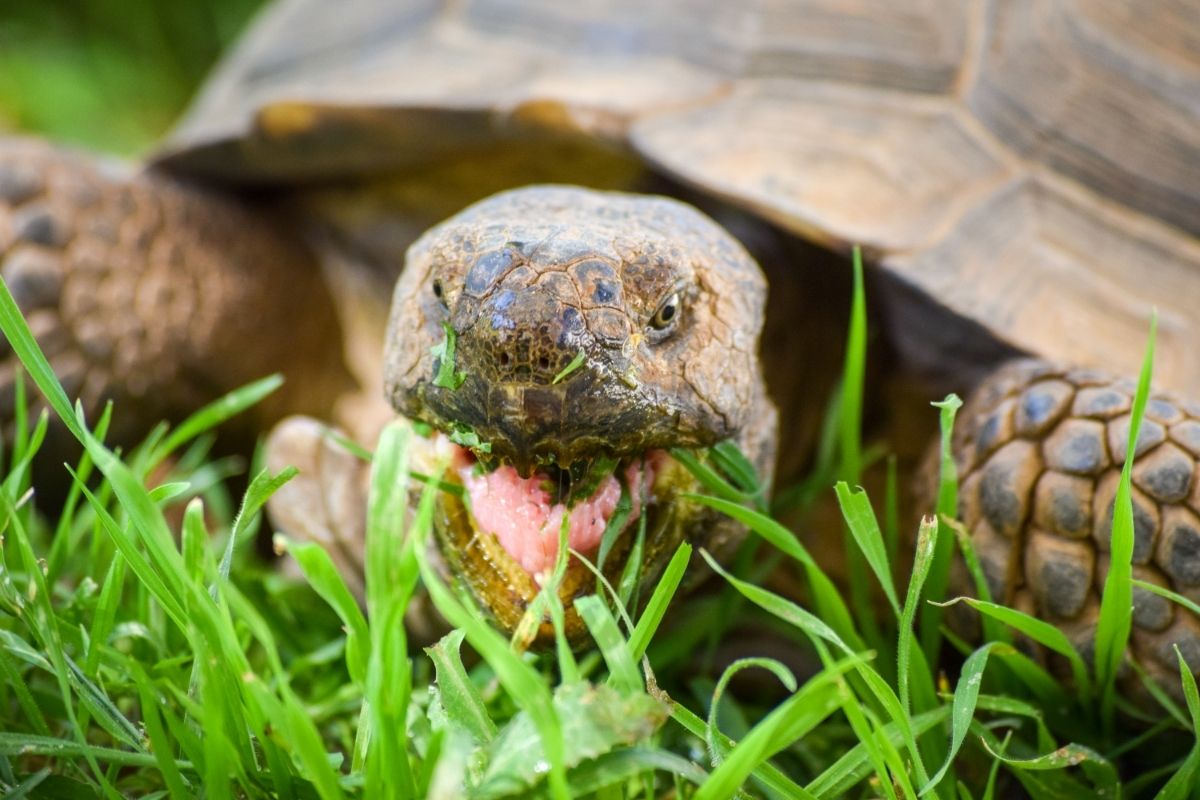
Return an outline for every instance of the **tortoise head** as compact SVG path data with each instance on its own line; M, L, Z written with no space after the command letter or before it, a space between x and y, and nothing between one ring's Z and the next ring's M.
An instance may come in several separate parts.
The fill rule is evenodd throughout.
M386 392L395 409L465 445L459 463L471 508L453 507L437 518L438 539L448 563L507 628L531 598L558 544L557 520L569 519L571 547L595 554L599 532L606 528L622 491L638 509L652 508L657 520L646 553L660 554L683 538L687 520L663 495L678 493L691 478L663 452L673 448L700 449L732 438L759 464L770 464L762 425L775 423L756 355L766 286L757 264L729 234L697 210L675 200L554 186L534 186L492 196L432 229L413 245L393 299L385 366ZM519 520L489 518L487 496L529 512ZM467 563L463 548L482 547L480 531L494 534L501 545ZM587 583L581 564L577 590ZM630 487L635 476L647 485Z

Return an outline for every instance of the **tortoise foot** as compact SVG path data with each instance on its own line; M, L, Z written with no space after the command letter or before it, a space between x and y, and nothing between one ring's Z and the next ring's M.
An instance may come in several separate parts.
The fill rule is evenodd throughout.
M954 438L960 481L959 516L969 531L993 598L1057 624L1089 659L1102 593L1108 570L1114 498L1126 453L1136 381L1091 370L1061 368L1035 360L1008 364L984 383L961 414ZM1193 600L1200 600L1200 406L1154 391L1147 404L1136 447L1132 491L1134 517L1133 578L1173 590ZM1175 644L1193 669L1200 674L1200 618L1149 591L1135 587L1131 655L1166 687L1180 691Z
M265 409L276 418L287 408L326 412L346 383L336 322L319 270L306 251L255 208L157 174L55 148L37 141L0 138L0 273L70 398L80 398L91 419L109 398L116 403L111 440L129 443L163 418L179 418L230 389L278 370L287 372L289 387ZM12 421L18 361L5 342L0 353L0 424Z
M318 544L328 552L348 588L362 606L366 605L364 572L370 464L353 452L347 436L338 429L311 417L293 416L285 419L273 429L266 443L267 468L273 473L294 465L300 472L269 499L267 509L273 527L291 539ZM420 590L411 600L404 617L410 644L420 646L431 644L447 632L448 628L435 611L427 594ZM295 574L295 564L289 559L284 568Z
M317 543L327 550L350 589L361 603L364 597L363 566L370 465L351 452L343 443L339 431L311 417L293 416L282 421L271 432L266 444L266 467L274 474L289 466L296 467L299 473L268 500L268 512L274 528L292 539Z

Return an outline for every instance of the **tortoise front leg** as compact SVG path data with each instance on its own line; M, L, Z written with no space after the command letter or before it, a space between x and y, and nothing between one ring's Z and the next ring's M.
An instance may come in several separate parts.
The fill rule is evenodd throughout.
M232 388L272 372L284 371L288 385L261 410L272 418L292 409L327 414L333 399L349 386L334 309L316 263L295 235L254 207L151 172L136 173L123 166L88 158L33 141L0 139L0 271L69 396L81 398L91 419L106 399L115 400L114 439L128 441L162 418L177 418ZM17 361L5 345L0 366L0 425L11 426Z
M985 381L962 412L955 434L955 450L960 476L959 515L967 527L994 599L1051 621L1064 630L1089 662L1108 561L1114 497L1127 446L1135 382L1090 370L1058 368L1039 361L1021 361L1006 366ZM1200 406L1155 392L1147 404L1135 454L1132 495L1134 508L1133 576L1200 601ZM1179 687L1175 644L1189 664L1200 673L1200 619L1155 594L1135 587L1131 654L1166 687Z
M346 585L361 605L366 606L365 566L370 474L370 463L353 453L345 444L350 438L347 433L311 417L291 416L279 423L270 433L265 448L268 469L274 474L289 466L297 467L299 473L269 498L267 509L272 528L292 541L316 543L326 550ZM404 617L409 644L419 646L431 644L447 632L447 627L433 608L428 595L421 590L409 603ZM436 453L428 452L418 441L411 451L416 470L432 473L437 460ZM439 570L447 581L451 578L435 547L431 546L426 556ZM287 562L290 570L297 565Z
M275 530L296 541L317 543L327 551L349 589L362 604L365 597L364 564L370 464L359 458L339 441L339 431L311 417L295 416L284 420L272 430L266 442L265 452L268 469L274 474L290 466L298 468L298 474L271 496L268 502L269 517Z

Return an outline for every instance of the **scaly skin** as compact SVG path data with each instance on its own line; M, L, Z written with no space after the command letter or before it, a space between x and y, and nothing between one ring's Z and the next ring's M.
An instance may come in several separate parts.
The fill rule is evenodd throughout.
M972 397L956 430L955 452L960 472L959 514L969 532L993 598L1058 625L1090 662L1104 581L1107 577L1114 497L1127 446L1135 382L1091 370L1061 368L1037 361L1012 362L989 379ZM1200 405L1152 392L1140 432L1133 471L1134 544L1133 577L1195 599L1200 599ZM1162 597L1135 586L1131 655L1169 691L1180 691L1175 645L1194 668L1200 667L1200 620ZM954 618L969 632L979 626L973 612L957 611ZM1126 673L1122 684L1131 695L1144 693L1136 676ZM964 571L956 578L960 592L972 591ZM1048 658L1044 651L1032 647L1038 658ZM1065 673L1064 663L1050 662Z
M445 432L468 427L491 446L491 458L514 464L523 475L550 461L564 467L603 456L626 459L652 449L703 448L725 440L735 441L769 481L776 437L776 413L767 395L757 350L767 286L758 266L730 234L696 210L673 199L537 185L492 196L430 230L413 245L395 291L385 359L385 386L395 409ZM476 536L461 502L446 500L436 526L444 558L501 626L511 631L539 587L490 536ZM662 496L650 519L643 577L653 577L684 537L722 556L739 540L744 530L729 520L681 499ZM594 580L581 564L571 564L561 593L565 601L594 590ZM438 370L447 372L434 352L447 337L446 326L454 332L456 381L437 383ZM624 535L605 566L605 573L619 577L633 532ZM567 626L573 637L583 634L579 620L570 613ZM658 316L666 304L677 307L669 321ZM676 488L691 488L677 465ZM556 377L575 362L579 365L556 382Z
M79 397L92 421L107 399L114 400L116 410L109 440L129 444L162 417L178 419L233 388L276 371L285 371L290 385L260 408L259 426L289 412L328 413L335 398L351 385L341 361L341 338L330 297L312 255L274 221L247 204L167 177L85 157L35 141L0 138L0 272L69 396ZM18 359L0 341L0 420L11 421ZM52 450L66 446L66 435L55 429ZM59 477L62 458L48 457Z

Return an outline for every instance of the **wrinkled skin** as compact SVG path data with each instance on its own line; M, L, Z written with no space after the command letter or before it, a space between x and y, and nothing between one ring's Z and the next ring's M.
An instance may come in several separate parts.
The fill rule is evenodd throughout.
M442 431L471 430L492 449L479 455L493 463L512 463L523 476L551 464L578 474L597 457L632 458L652 449L701 448L732 439L769 480L774 454L776 411L767 396L757 352L766 294L765 281L756 263L728 233L692 207L670 199L552 186L534 186L499 194L477 204L430 230L413 245L395 291L385 358L385 388L397 411ZM443 554L454 574L469 585L478 601L504 628L512 629L539 587L490 536L475 535L461 503L446 498L434 523ZM643 577L653 577L683 538L722 554L740 539L742 530L732 522L674 495L694 487L680 466L674 465L668 493L659 495L650 515ZM561 591L565 600L594 590L594 580L581 564L572 563ZM629 533L616 546L603 571L618 577L632 539ZM453 368L445 364L447 331L454 344ZM569 611L569 633L582 633L578 619Z

